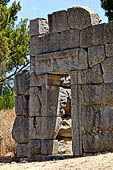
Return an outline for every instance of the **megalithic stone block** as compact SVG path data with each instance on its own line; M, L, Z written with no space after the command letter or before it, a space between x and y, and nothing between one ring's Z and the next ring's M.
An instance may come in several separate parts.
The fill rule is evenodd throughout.
M17 158L27 158L29 153L28 149L28 145L26 144L17 144L16 150L16 154Z
M31 37L33 35L38 35L47 33L49 28L48 25L47 19L43 18L37 18L35 19L30 21L30 33Z
M16 142L20 144L24 144L28 143L29 135L29 125L28 118L26 118L22 116L17 116L14 123L13 128L12 134L13 138Z
M25 95L29 95L29 85L30 75L28 70L25 70L21 72L16 75L15 78L14 83L15 83L14 87L15 85L15 91L16 95L21 95L21 94Z
M59 148L58 140L41 140L41 154L44 155L48 155L57 154L58 152L58 146Z
M65 30L69 30L68 20L67 15L67 11L65 10L61 10L63 11L58 11L48 15L48 19L49 29L49 33L52 33L61 32Z
M90 26L99 24L100 20L101 22L99 15L94 12L91 8L82 6L80 6L76 7L70 8L67 10L68 14L68 20L69 26L70 28L74 28L80 30L81 30Z
M29 115L28 106L29 100L29 96L21 95L19 96L15 96L15 111L17 116L28 116Z
M62 119L59 117L31 117L33 118L29 118L29 139L55 139L58 133L59 129L61 125Z

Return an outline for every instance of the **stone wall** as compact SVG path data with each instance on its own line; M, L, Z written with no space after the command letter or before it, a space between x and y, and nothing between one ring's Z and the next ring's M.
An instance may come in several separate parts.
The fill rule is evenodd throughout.
M72 128L72 147L74 156L82 156L86 154L108 151L113 152L113 123L112 119L113 115L113 41L113 22L101 24L99 24L100 20L99 16L88 7L76 7L61 11L58 11L48 15L48 24L46 19L40 18L31 21L30 26L30 46L31 66L30 71L29 100L29 124L26 114L22 111L26 108L23 104L21 114L19 110L18 104L25 100L26 94L18 90L21 85L16 84L17 104L16 108L17 112L17 117L15 123L22 124L19 133L23 128L27 134L25 140L21 141L22 138L17 139L15 134L16 130L14 124L13 134L14 137L19 144L17 147L17 151L26 154L25 147L28 147L28 156L29 160L48 160L50 155L55 153L55 146L57 145L56 136L58 134L58 130L61 125L61 119L62 115L57 110L59 91L59 87L69 87L68 84L62 83L62 75L66 75L69 74L71 79L71 93L72 97L71 102ZM25 128L27 123L28 128Z

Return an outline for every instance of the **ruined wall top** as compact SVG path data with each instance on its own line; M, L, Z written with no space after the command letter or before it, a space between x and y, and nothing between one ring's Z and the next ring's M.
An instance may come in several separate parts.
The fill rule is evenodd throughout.
M72 28L76 29L81 30L92 25L94 25L99 24L100 20L99 15L97 14L88 7L80 6L82 7L75 7L67 9L68 10L58 11L48 15L49 32L50 33L61 32L65 30L70 30L68 29Z
M60 32L71 29L72 28L76 29L81 30L88 27L92 25L97 25L101 21L99 15L94 12L93 10L88 7L81 6L70 8L68 8L70 9L58 11L48 15L48 21L44 18L38 18L34 20L31 21L30 27L30 31L31 35L39 35L50 32L49 33L51 34L52 33Z

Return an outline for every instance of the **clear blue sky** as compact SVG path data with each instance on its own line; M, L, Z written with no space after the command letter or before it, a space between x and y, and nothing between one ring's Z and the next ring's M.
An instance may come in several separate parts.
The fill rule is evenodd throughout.
M108 22L107 17L105 17L105 11L101 8L100 1L101 0L20 0L22 8L22 9L19 13L19 18L26 18L30 19L30 20L35 18L42 17L47 18L47 14L49 14L55 11L60 10L66 9L75 6L88 6L92 8L95 12L99 14L99 15L102 20L102 22ZM11 2L14 1L14 0L11 0ZM19 0L16 0L17 1Z

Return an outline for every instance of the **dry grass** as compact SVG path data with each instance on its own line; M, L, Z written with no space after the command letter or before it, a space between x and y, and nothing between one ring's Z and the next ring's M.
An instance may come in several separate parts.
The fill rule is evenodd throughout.
M15 113L14 109L12 110L1 110L0 113L0 156L4 156L8 154L9 152L13 152L14 153L16 148L16 144L14 140L12 138L12 129L15 118Z

